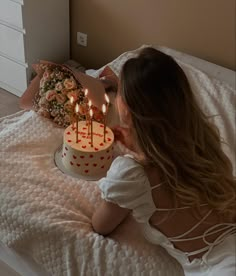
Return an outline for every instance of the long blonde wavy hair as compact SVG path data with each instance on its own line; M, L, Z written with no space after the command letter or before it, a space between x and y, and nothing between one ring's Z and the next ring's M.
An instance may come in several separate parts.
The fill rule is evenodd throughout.
M147 47L140 52L139 56L126 61L121 70L120 94L131 115L134 133L137 138L138 145L144 154L149 164L159 169L171 190L185 205L199 208L201 203L206 203L212 208L223 215L235 218L236 200L236 182L233 176L232 164L221 148L221 140L218 130L209 120L199 107L184 72L173 58L151 47Z

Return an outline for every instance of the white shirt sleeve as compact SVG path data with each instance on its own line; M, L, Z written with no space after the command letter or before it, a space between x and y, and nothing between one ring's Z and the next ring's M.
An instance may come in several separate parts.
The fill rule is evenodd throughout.
M129 209L133 211L133 215L137 221L142 223L147 222L152 214L156 208L153 202L150 189L150 185L147 177L144 170L143 166L130 157L126 155L115 158L108 172L106 177L101 179L98 183L103 199L115 203L121 207Z

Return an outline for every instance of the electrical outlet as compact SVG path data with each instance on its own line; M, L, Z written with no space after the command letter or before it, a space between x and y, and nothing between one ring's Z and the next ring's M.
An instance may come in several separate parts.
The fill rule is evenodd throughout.
M77 44L78 44L85 47L87 46L87 34L81 32L77 32Z

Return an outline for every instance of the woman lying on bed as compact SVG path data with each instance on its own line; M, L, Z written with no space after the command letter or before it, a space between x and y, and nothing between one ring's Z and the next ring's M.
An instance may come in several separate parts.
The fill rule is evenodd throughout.
M173 58L152 48L146 48L135 58L129 59L122 68L121 77L117 98L118 109L123 126L115 129L116 138L132 151L131 155L121 156L115 159L106 177L100 180L99 185L102 192L103 202L93 215L92 222L95 231L101 234L106 235L113 231L125 218L132 211L134 217L141 226L146 238L152 243L161 245L182 264L186 275L235 275L236 207L236 184L232 171L232 164L222 150L219 133L201 110L196 101L187 79L183 71Z

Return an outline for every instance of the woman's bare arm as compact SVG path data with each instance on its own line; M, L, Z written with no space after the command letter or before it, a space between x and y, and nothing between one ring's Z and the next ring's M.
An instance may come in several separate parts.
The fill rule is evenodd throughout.
M123 208L113 203L103 200L101 204L98 208L93 215L92 220L92 224L94 231L102 235L107 235L113 231L122 221L126 218L130 211L129 209Z

